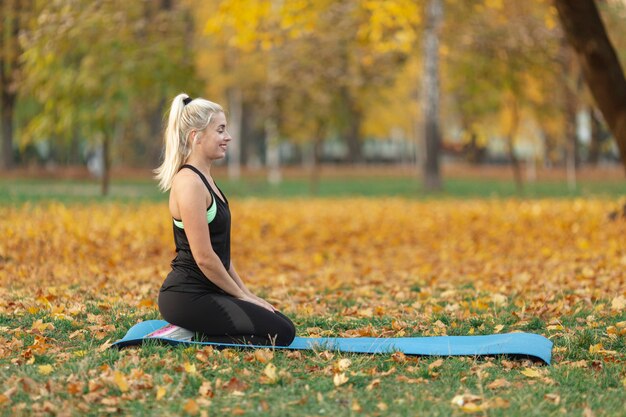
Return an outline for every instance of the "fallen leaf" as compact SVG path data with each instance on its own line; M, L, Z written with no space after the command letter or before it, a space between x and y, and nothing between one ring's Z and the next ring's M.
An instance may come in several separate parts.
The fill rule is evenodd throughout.
M183 365L185 372L189 373L187 374L192 374L192 375L197 373L197 370L195 364L192 364L188 362L185 362Z
M187 414L193 415L197 415L200 411L199 407L197 403L194 399L188 399L185 403L183 409Z
M402 352L401 352L397 351L399 352L394 352L391 356L391 358L394 362L399 363L404 363L408 360L407 359L406 355Z
M583 409L583 414L582 412L583 417L595 417L595 414L592 409L587 406Z
M233 376L230 380L222 385L222 389L232 392L232 393L237 392L241 392L245 391L248 387L248 386L249 385Z
M157 386L156 399L157 401L163 398L165 395L167 391L165 387L161 386L159 386L158 388Z
M266 366L263 372L264 375L266 376L269 383L276 383L279 379L276 366L272 363L271 362L266 365Z
M348 382L349 378L344 374L346 373L335 373L333 377L333 382L336 387L338 387Z
M626 307L626 298L623 294L614 298L613 299L611 303L611 310L617 311L621 311L625 309Z
M274 356L274 354L271 350L265 349L258 349L254 351L254 357L257 361L262 363L266 363L272 360Z
M370 382L371 383L367 385L366 390L369 391L380 385L381 380L378 377Z
M487 389L488 388L493 390L501 388L505 388L511 386L511 383L505 379L501 378L500 378L493 381L487 385Z
M122 392L126 392L129 390L129 386L125 375L119 371L115 370L113 377L113 381Z
M38 368L38 372L43 375L48 375L53 372L54 369L52 365L48 364L44 364L46 365L39 365Z
M335 363L334 367L337 372L343 372L347 370L350 366L351 364L351 360L346 358L341 359Z
M437 368L442 366L444 362L443 359L437 359L437 360L428 365L429 372Z
M538 378L543 376L543 374L541 372L534 368L524 368L521 372L520 370L521 374L522 374L529 378Z
M544 399L556 405L560 404L561 399L559 395L555 393L549 393L544 395Z

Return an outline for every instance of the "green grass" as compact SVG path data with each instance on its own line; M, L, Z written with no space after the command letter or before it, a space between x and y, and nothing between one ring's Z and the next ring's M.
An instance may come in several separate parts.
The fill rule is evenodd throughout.
M520 192L512 181L487 179L483 180L455 178L445 179L443 192L429 193L424 190L419 180L405 177L361 177L359 178L321 178L317 194L311 194L309 180L297 178L286 179L278 185L270 185L263 179L249 179L237 181L229 181L225 179L217 179L222 190L230 197L288 198L295 197L350 197L359 196L370 197L393 196L422 199L437 198L505 198L509 197L530 198L561 197L565 198L580 197L613 197L626 195L626 181L580 181L576 190L571 190L565 182L549 181L527 183ZM16 204L52 200L66 202L139 201L165 201L166 195L159 192L154 181L146 180L112 180L109 197L102 197L100 191L100 186L96 181L82 180L8 179L0 179L0 204Z
M157 318L157 311L146 314L120 303L102 311L89 301L91 310L115 326L115 330L100 338L88 334L70 339L70 334L87 321L87 312L75 316L72 321L54 319L45 311L12 315L0 314L0 324L5 328L22 330L13 332L13 340L21 341L24 347L36 347L35 337L45 336L57 351L34 355L30 364L16 352L0 359L0 389L6 392L12 384L20 388L11 394L10 403L0 404L0 414L8 416L20 410L25 414L37 413L47 406L69 411L71 415L98 415L119 414L140 416L156 413L163 415L183 415L186 401L200 399L199 388L208 380L211 394L200 407L211 415L281 416L290 415L406 415L459 416L468 414L450 402L456 395L473 394L494 405L473 415L504 416L584 416L584 409L591 409L597 417L624 415L623 400L625 394L623 356L604 356L588 351L592 344L603 343L605 349L625 348L621 340L607 337L605 328L626 319L626 312L598 317L593 308L581 309L577 315L587 316L595 314L598 327L591 330L572 317L563 317L564 330L547 330L540 319L531 319L527 326L505 325L503 332L522 330L543 332L555 342L554 365L547 367L526 360L504 357L446 357L440 366L433 367L437 357L409 357L403 362L389 354L365 355L318 351L293 352L275 351L271 363L276 366L278 377L273 383L263 378L267 364L255 360L251 351L230 349L221 351L198 347L172 347L151 343L139 348L97 350L105 339L116 340L137 320ZM464 321L441 314L432 318L433 323L424 323L417 320L407 322L407 335L420 335L419 326L431 327L436 320L444 320L453 334L467 334L473 327L478 335L493 332L495 307ZM322 318L294 317L299 333L316 326L338 332L344 329L357 328L374 321L342 317L338 308ZM349 380L338 388L332 380L339 359L349 359L351 363L345 373ZM516 308L510 305L497 307L498 323L516 322L507 319ZM55 326L39 335L30 329L38 318ZM113 378L118 371L129 384L129 391L123 392ZM375 319L377 327L390 328L392 318L383 316ZM521 374L528 366L541 374L534 378ZM40 373L40 365L52 365L53 370L48 376ZM500 378L509 384L495 389L489 385ZM166 395L157 402L156 397L159 386L166 387ZM574 361L584 361L585 367L571 366ZM228 387L232 377L241 385Z

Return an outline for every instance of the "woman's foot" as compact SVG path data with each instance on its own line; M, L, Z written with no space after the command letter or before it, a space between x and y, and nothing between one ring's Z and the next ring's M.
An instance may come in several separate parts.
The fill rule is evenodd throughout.
M176 340L183 341L191 341L194 335L194 332L172 324L167 324L167 325L145 336L145 338L163 338Z

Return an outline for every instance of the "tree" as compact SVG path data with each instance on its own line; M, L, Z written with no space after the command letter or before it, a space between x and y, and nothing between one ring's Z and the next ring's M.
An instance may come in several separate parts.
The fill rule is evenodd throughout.
M103 150L102 194L108 194L112 147L124 137L137 112L132 111L138 106L148 109L162 105L164 97L170 97L192 81L191 72L193 63L188 61L183 37L185 22L180 19L180 10L167 10L168 0L163 3L114 1L94 2L87 0L53 1L44 5L38 19L39 24L24 37L24 94L33 96L42 105L41 110L27 126L25 140L40 140L55 135L68 139L77 134L99 144Z
M226 47L236 49L238 57L263 52L264 84L262 90L266 92L263 103L268 136L300 136L289 127L307 125L298 119L309 117L313 120L324 120L325 129L312 128L308 141L320 132L333 130L346 139L351 160L359 161L363 121L368 109L368 105L382 88L392 83L403 63L414 51L418 18L418 6L413 0L396 0L383 2L346 0L338 1L291 0L287 1L256 0L251 2L240 0L223 0L216 6L207 23L207 32L211 37L224 38ZM331 99L322 99L326 114L319 119L319 100L293 100L296 95L307 98L329 95ZM242 73L241 78L233 78L228 81L249 85L250 74ZM299 103L296 109L284 103Z
M26 29L35 14L35 5L33 1L25 0L4 0L0 5L0 106L1 116L0 123L1 129L0 133L2 146L1 151L0 168L11 169L14 164L14 153L13 149L14 139L14 115L17 102L18 90L22 76L22 65L20 59L22 49L19 40L20 32Z
M439 124L439 100L439 39L443 16L443 5L442 0L430 0L427 7L424 40L424 64L423 101L425 153L424 170L425 189L430 190L438 190L442 188L439 163L441 136Z
M569 42L574 49L581 65L584 78L617 143L624 168L626 172L626 81L622 68L615 51L609 39L595 3L591 0L570 1L566 0L555 0L555 4L561 22Z
M548 5L542 0L523 2L502 0L484 2L478 1L458 2L449 14L469 16L463 21L462 27L447 27L443 38L450 51L448 58L446 75L449 90L454 97L465 128L472 132L466 136L471 138L479 127L487 134L504 138L508 156L518 188L522 187L523 181L520 159L516 150L516 144L520 129L532 119L541 124L546 120L554 124L554 120L562 120L557 111L562 101L553 94L562 81L555 57L559 46L559 37ZM456 26L456 18L449 21Z

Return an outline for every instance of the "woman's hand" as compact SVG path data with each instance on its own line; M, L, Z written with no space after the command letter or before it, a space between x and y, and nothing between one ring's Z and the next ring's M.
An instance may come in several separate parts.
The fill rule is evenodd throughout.
M252 298L256 299L258 301L266 306L267 309L269 307L273 312L277 311L275 307L267 301L253 294L250 294Z
M256 296L252 295L245 294L244 296L238 298L241 300L257 305L270 311L274 312L275 310L271 304L270 304L266 301Z

